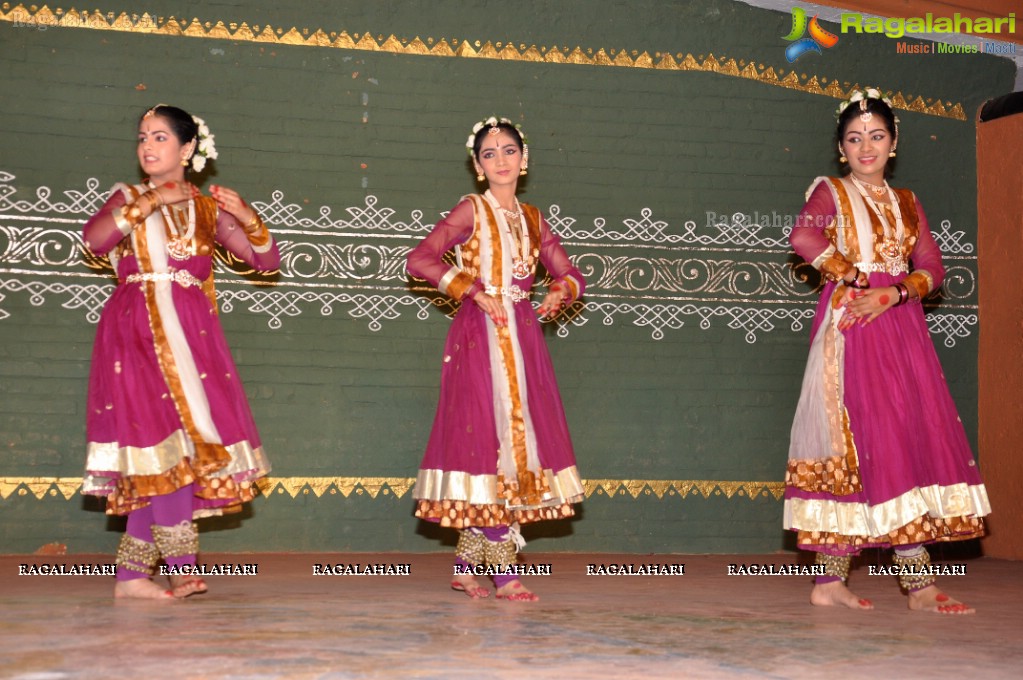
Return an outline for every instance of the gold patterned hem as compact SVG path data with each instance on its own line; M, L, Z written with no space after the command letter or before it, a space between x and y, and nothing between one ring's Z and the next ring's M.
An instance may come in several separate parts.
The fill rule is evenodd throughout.
M545 505L544 498L551 498L550 484L546 474L538 475L529 469L520 469L517 480L509 481L499 472L497 480L497 490L498 496L505 499L510 507L533 507Z
M220 507L200 509L195 512L202 515L230 513L239 511L241 504L252 500L259 491L253 482L256 475L241 482L231 477L211 477L198 474L189 460L184 460L163 473L151 475L134 475L121 477L116 480L107 498L106 515L125 515L149 505L152 496L167 495L193 483L197 484L196 496L205 500L217 501L224 504Z
M923 543L957 541L981 537L985 534L984 520L979 517L957 516L945 518L933 518L929 516L923 516L882 536L871 537L842 535L836 532L797 531L797 546L804 549L816 549L825 548L838 551L855 553L864 548L873 547L893 547Z
M438 522L440 526L461 529L472 527L496 527L515 523L524 524L542 521L564 519L575 515L572 503L582 501L582 496L555 505L527 508L511 508L502 504L476 504L455 500L418 500L414 515L421 519Z
M834 456L818 460L789 460L785 477L785 485L809 492L831 494L837 496L845 496L861 491L862 487L858 469L850 469L847 456Z
M544 469L539 473L529 472L529 480L524 488L517 479L507 480L503 474L472 474L460 471L445 471L437 469L420 469L415 484L417 499L440 501L455 499L482 507L498 504L515 508L527 508L542 507L575 501L585 496L585 490L575 465L556 471Z

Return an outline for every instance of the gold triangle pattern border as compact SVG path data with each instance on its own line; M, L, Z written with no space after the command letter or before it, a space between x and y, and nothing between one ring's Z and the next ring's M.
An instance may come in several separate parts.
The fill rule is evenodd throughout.
M756 481L651 480L590 479L583 482L586 497L598 496L623 500L653 497L660 499L675 497L681 498L744 497L750 500L765 498L782 499L785 487L784 482ZM373 499L391 496L403 498L414 485L415 479L402 477L266 477L255 482L261 493L266 497L283 496L294 498L302 495L355 497L366 496ZM69 501L81 491L82 477L0 477L0 500L31 495L38 500L59 497Z
M0 7L0 20L27 27L45 28L54 27L77 28L309 47L370 51L406 55L487 59L539 63L677 71L700 71L752 80L764 84L844 100L852 90L861 89L859 83L841 85L833 78L802 74L735 58L674 53L605 48L561 47L499 41L462 40L407 38L379 35L329 31L254 25L242 23L155 16L148 13L134 14L70 9L50 10L46 5L27 8L22 4L3 3ZM962 104L935 98L896 92L890 96L895 108L964 121L966 117Z

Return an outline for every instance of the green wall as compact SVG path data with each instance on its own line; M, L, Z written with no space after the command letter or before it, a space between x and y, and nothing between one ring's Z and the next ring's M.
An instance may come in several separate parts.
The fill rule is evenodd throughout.
M590 282L585 307L547 330L583 477L608 483L590 495L573 521L526 529L536 550L763 552L785 547L777 498L808 341L816 281L789 250L785 232L814 176L836 173L832 89L873 84L918 103L903 111L895 184L915 189L944 248L951 277L928 319L970 439L976 441L976 179L973 113L984 100L1012 89L1012 63L985 55L900 55L884 36L842 36L836 47L787 65L784 54L791 16L724 0L620 3L602 0L283 3L103 2L96 15L35 14L0 5L0 382L0 544L5 552L28 552L49 541L65 541L73 552L113 550L120 524L73 490L83 462L85 388L96 317L113 284L108 272L83 261L79 231L114 182L137 180L133 128L140 113L157 102L173 103L207 120L221 155L201 181L234 187L259 208L282 246L281 275L249 280L222 267L218 279L222 317L278 482L241 517L206 522L205 550L436 550L452 539L413 519L407 480L414 476L434 412L449 305L403 274L404 254L475 184L462 146L473 122L495 113L521 122L530 139L531 167L521 198L542 207ZM445 40L454 56L424 55ZM937 100L963 115L941 115ZM242 22L265 38L246 37Z

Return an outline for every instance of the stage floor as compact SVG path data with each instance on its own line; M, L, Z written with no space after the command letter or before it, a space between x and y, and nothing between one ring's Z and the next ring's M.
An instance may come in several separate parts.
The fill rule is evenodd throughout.
M796 565L797 556L526 554L525 565L551 565L551 575L522 578L543 599L535 603L471 599L448 588L452 558L442 554L241 554L200 556L204 565L256 565L256 575L208 576L209 593L174 602L114 601L111 576L19 575L19 571L41 571L51 564L104 564L113 561L110 555L0 556L0 677L43 679L90 677L258 678L581 679L614 678L860 678L869 676L911 678L1016 678L1023 664L1023 563L976 557L951 564L966 565L966 576L945 576L939 582L953 595L977 608L977 615L956 617L908 611L893 576L868 576L868 565L859 562L850 582L856 592L875 601L874 612L812 607L809 603L810 576L729 576L729 565ZM665 567L684 563L684 576L587 576L603 564ZM356 565L409 565L409 575L313 575L315 565Z

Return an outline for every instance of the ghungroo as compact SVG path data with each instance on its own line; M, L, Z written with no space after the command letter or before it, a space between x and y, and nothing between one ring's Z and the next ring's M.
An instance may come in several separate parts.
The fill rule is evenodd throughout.
M460 558L472 565L480 565L486 563L486 555L488 542L483 534L471 528L460 531L458 542L456 546L456 557Z
M155 573L155 567L160 555L156 545L124 533L121 538L115 560L116 565L124 568L151 576Z
M919 546L917 551L907 554L900 554L897 550L893 556L893 562L899 572L898 579L901 587L908 591L917 591L932 585L936 582L936 578L930 571L931 560L928 552L923 546Z
M517 550L514 541L509 537L502 541L487 541L485 549L485 558L487 565L505 570L516 563Z
M195 524L187 520L183 520L179 524L171 526L153 525L151 528L156 546L161 556L165 558L172 557L182 557L198 554L198 530Z
M830 555L817 551L815 561L817 565L823 565L825 568L825 576L837 577L845 581L848 577L850 569L851 560L851 556L847 555L842 556Z

